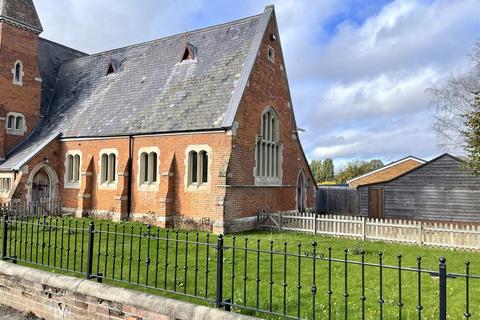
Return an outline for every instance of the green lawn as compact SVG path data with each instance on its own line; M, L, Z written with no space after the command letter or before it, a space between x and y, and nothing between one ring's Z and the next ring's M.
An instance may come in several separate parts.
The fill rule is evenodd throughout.
M361 261L361 252L365 251L365 262L379 263L379 253L383 252L383 264L396 266L398 262L397 254L402 254L402 266L416 268L418 255L422 257L422 268L437 271L439 257L446 256L448 272L465 273L465 260L471 260L470 274L480 274L479 254L474 252L454 251L376 242L367 242L297 233L275 233L255 231L241 234L225 236L225 246L230 248L224 251L223 299L232 299L232 268L234 272L233 300L235 304L277 312L281 314L285 310L287 315L296 316L298 311L298 256L282 255L286 247L286 252L297 254L301 242L300 291L300 313L302 318L312 319L314 300L312 294L313 274L312 241L316 242L317 255L326 257L330 246L333 258L343 260L346 248L348 260ZM95 228L103 232L95 234L93 273L103 273L106 283L200 303L212 303L171 293L173 291L215 299L217 251L213 246L207 250L206 241L216 245L217 236L204 233L198 234L199 244L189 243L187 249L185 241L187 237L186 231L169 231L168 254L166 239L167 231L152 228L149 233L147 227L138 223L116 224L105 221L95 221ZM63 273L62 269L78 272L69 274L80 276L86 271L87 231L89 220L66 219L62 228L62 220L47 219L47 225L30 221L18 221L11 226L7 238L11 256L49 266L40 266L25 262L19 263ZM332 301L331 305L332 319L344 319L345 309L345 266L342 260L331 264ZM362 274L361 265L347 264L348 319L361 319ZM383 319L398 319L398 270L383 268ZM403 319L418 319L418 273L413 271L402 271ZM328 260L316 259L315 284L317 288L315 299L316 319L328 319ZM365 266L366 319L379 319L380 271L379 267ZM438 278L422 272L421 279L421 291L422 319L438 319ZM450 319L462 319L465 311L465 278L448 278L448 314ZM480 280L471 279L470 311L473 315L471 319L478 319L480 314L480 295L476 294L480 287ZM234 307L235 311L270 318L280 318L253 312L241 307ZM249 251L245 260L245 242L249 249L256 249L258 244L263 252ZM196 241L196 233L189 232L188 241ZM270 246L272 240L275 253L271 262ZM235 237L237 250L231 249ZM270 305L270 286L272 290L272 302Z

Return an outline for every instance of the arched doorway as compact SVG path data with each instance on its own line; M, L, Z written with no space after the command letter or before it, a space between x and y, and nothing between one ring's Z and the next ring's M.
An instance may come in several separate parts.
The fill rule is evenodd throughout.
M50 180L47 173L46 173L44 169L40 169L35 175L33 179L32 186L32 195L31 200L34 201L48 201L50 198Z
M296 202L297 210L300 212L305 212L306 204L306 181L305 176L303 170L301 170L298 176L296 194Z
M42 162L33 168L29 175L28 182L28 192L27 196L29 200L34 201L44 201L57 200L58 194L58 177L54 169L51 168L46 162Z

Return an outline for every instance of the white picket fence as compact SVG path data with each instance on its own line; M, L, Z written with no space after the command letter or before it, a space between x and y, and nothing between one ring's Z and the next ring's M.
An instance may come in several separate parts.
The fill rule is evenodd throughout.
M344 237L365 240L372 240L420 245L458 249L480 250L480 226L476 226L464 224L442 223L429 223L420 221L388 219L372 219L364 217L336 215L317 215L313 213L285 212L277 213L259 213L257 217L257 225L259 229L276 230L284 230L306 232L337 237Z

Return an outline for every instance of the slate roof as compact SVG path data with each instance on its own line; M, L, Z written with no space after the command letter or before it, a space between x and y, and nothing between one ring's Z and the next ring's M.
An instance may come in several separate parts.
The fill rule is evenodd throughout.
M40 75L42 80L41 113L42 115L46 115L48 111L48 107L51 101L57 80L57 76L61 66L64 61L86 56L87 54L51 41L43 38L39 38L38 48L39 66Z
M43 30L41 23L36 11L32 0L0 0L0 21L2 20L11 23L24 27L33 31L40 34Z
M185 49L185 33L114 50L64 61L56 75L57 63L47 63L42 78L47 81L42 89L42 112L45 116L42 122L30 137L8 155L6 161L0 165L0 171L11 170L26 162L38 145L42 145L53 136L72 137L103 137L134 134L212 130L231 127L242 95L245 88L264 33L273 10L272 6L267 6L263 14L211 27L188 32L188 42L195 48L195 59L180 62ZM63 51L57 47L53 51L64 59L81 53L64 47ZM108 65L113 59L119 66L117 72L107 76ZM49 43L45 42L40 46L47 52L51 52ZM52 95L54 79L56 84Z

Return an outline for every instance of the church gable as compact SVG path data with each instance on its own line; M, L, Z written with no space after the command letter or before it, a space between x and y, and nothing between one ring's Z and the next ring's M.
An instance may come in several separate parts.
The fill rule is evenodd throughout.
M43 30L41 23L36 11L32 0L0 0L0 21L1 21L21 27L27 29L36 33L41 33Z

